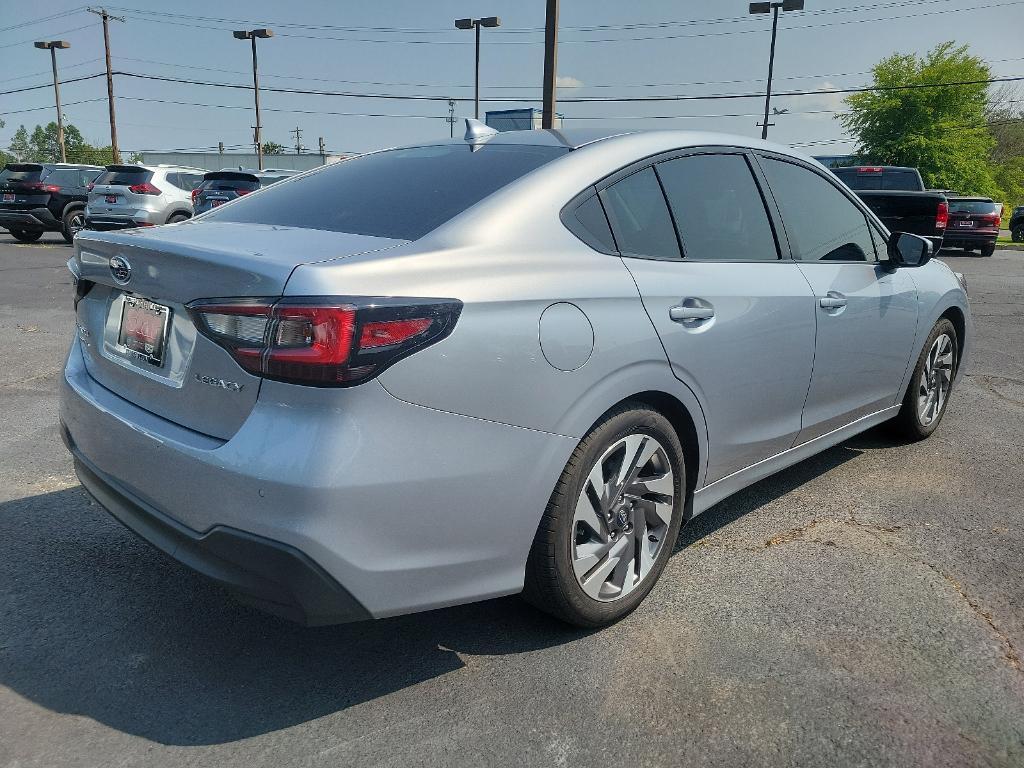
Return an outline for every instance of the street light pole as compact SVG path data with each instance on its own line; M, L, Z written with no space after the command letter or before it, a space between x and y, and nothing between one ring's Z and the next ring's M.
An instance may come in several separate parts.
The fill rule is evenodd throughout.
M500 17L484 17L477 19L467 18L455 20L456 29L475 29L475 101L474 117L479 120L480 82L479 78L480 72L480 59L481 27L487 27L491 28L500 26Z
M71 48L70 43L62 40L56 41L41 41L33 43L36 48L50 50L57 115L57 131L60 154L60 161L63 163L67 162L63 127L63 118L60 97L60 85L56 60L56 50Z
M261 117L259 95L258 72L257 38L269 38L273 36L273 31L265 28L249 30L234 31L233 36L237 39L247 39L251 40L256 124L254 128L254 141L256 148L258 170L263 170L263 149L261 135Z
M761 139L767 140L769 126L775 124L769 123L773 73L779 11L789 11L804 10L804 0L783 0L779 2L752 2L749 6L749 14L761 14L771 12L773 16L769 63L765 103L764 120L761 125L762 129Z

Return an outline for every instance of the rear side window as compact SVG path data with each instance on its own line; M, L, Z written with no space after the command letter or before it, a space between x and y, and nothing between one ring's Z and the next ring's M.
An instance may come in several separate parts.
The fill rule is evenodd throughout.
M762 197L746 159L741 155L699 155L679 158L658 164L657 168L677 227L685 258L699 260L778 260L778 253L774 236Z
M788 237L796 258L806 261L875 261L874 247L865 216L860 209L831 183L816 173L796 164L766 157L761 163L783 217Z
M119 168L109 168L98 177L95 182L98 185L116 185L129 186L149 182L153 176L152 172L144 168L121 167Z
M198 187L203 182L203 176L199 174L183 172L178 174L178 181L176 185L183 190L190 191Z
M562 218L568 228L589 246L599 251L614 253L616 251L615 242L609 224L599 197L595 194L571 211L570 218Z
M648 167L617 182L604 190L601 195L619 249L623 255L629 255L663 259L680 259L680 253L676 236L667 204L659 182L652 167Z
M566 147L490 144L475 147L461 143L383 151L333 164L286 185L276 186L205 216L206 221L257 223L335 231L415 241L507 184L570 151Z
M90 183L97 174L96 170L72 169L55 169L43 179L48 183L58 185L62 187L83 187Z

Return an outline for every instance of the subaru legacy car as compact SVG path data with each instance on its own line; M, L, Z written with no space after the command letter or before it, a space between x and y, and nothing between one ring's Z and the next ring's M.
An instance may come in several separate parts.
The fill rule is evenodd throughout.
M815 161L779 145L730 135L668 131L592 136L565 131L494 132L470 120L465 138L362 155L265 189L174 227L78 235L72 260L77 328L62 381L61 431L83 486L114 516L153 545L268 610L311 625L402 614L517 593L556 617L581 626L603 626L636 609L661 575L683 523L752 483L885 421L910 441L925 438L938 428L973 341L966 286L918 236L888 231L852 192Z

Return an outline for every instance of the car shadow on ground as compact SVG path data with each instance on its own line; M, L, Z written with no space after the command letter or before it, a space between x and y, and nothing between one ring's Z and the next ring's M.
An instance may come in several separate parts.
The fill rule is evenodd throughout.
M237 604L227 593L134 538L77 487L0 503L0 684L52 711L85 716L115 729L167 745L206 745L232 742L300 724L439 677L463 667L459 654L484 655L518 654L570 643L590 633L553 622L515 597L374 622L322 628L302 628ZM818 455L717 505L683 529L678 548L682 548L861 453L859 448L847 443Z

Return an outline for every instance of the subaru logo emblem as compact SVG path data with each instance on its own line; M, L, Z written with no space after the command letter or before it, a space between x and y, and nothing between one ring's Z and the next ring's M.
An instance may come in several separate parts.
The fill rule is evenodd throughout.
M132 270L131 266L127 260L120 256L115 256L109 260L109 269L114 279L118 284L125 285L130 281Z
M617 516L617 521L620 526L625 526L628 521L628 510L624 507L618 511Z

